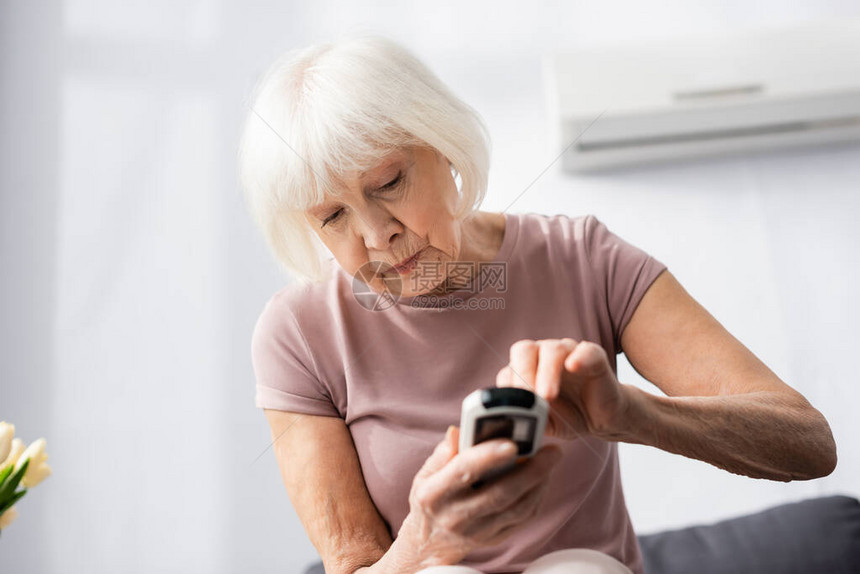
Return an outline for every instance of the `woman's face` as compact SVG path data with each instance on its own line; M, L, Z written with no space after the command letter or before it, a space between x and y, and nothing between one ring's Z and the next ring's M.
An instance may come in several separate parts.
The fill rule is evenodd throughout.
M376 291L381 292L387 287L405 297L432 292L445 281L447 262L461 258L461 222L453 217L459 195L447 158L432 148L398 148L367 172L343 174L341 178L343 194L337 197L328 195L324 202L305 211L306 219L342 268L352 276L357 274ZM417 259L404 267L395 267L417 254ZM371 273L378 269L378 277L371 279ZM382 262L381 266L375 264L363 267L370 262Z

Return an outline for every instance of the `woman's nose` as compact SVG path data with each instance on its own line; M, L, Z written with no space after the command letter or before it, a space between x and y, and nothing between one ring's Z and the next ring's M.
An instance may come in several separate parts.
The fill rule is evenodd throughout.
M402 225L387 210L373 210L373 212L362 215L362 234L364 239L365 245L368 250L382 251L388 251L394 239L402 230Z

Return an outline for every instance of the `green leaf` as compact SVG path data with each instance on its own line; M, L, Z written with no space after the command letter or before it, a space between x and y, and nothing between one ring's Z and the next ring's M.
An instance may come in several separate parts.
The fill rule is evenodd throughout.
M0 501L6 500L12 493L14 493L21 479L24 475L31 459L27 458L20 468L11 475L0 488Z
M5 481L11 473L15 466L11 464L1 471L0 472L0 487L2 487Z
M27 489L25 489L16 493L7 501L0 504L0 515L2 515L7 509L12 507L17 501L27 493Z

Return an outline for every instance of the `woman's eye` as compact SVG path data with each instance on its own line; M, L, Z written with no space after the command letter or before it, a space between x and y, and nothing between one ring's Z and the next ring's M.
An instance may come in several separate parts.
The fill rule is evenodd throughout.
M399 173L395 179L379 188L378 187L378 191L387 191L391 190L395 188L401 183L402 179L402 173ZM344 209L340 209L334 213L323 220L321 227L325 227L328 223L335 221L339 218L341 213Z
M343 210L344 209L340 209L333 214L327 217L323 222L321 226L321 228L326 226L328 223L333 221L337 219L340 215Z
M379 189L381 190L388 190L394 188L401 180L402 174L398 174L396 178L387 184L386 184Z

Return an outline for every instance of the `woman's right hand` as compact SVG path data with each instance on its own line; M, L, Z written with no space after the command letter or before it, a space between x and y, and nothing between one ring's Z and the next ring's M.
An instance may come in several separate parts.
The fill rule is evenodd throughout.
M492 439L458 453L459 429L452 426L415 476L409 496L410 510L397 536L397 542L405 543L424 566L450 564L458 564L472 549L498 544L536 515L542 503L551 470L561 457L561 449L554 445L545 446L534 456L516 464L515 468L475 489L471 485L492 470L511 465L517 458L515 442L507 439Z

